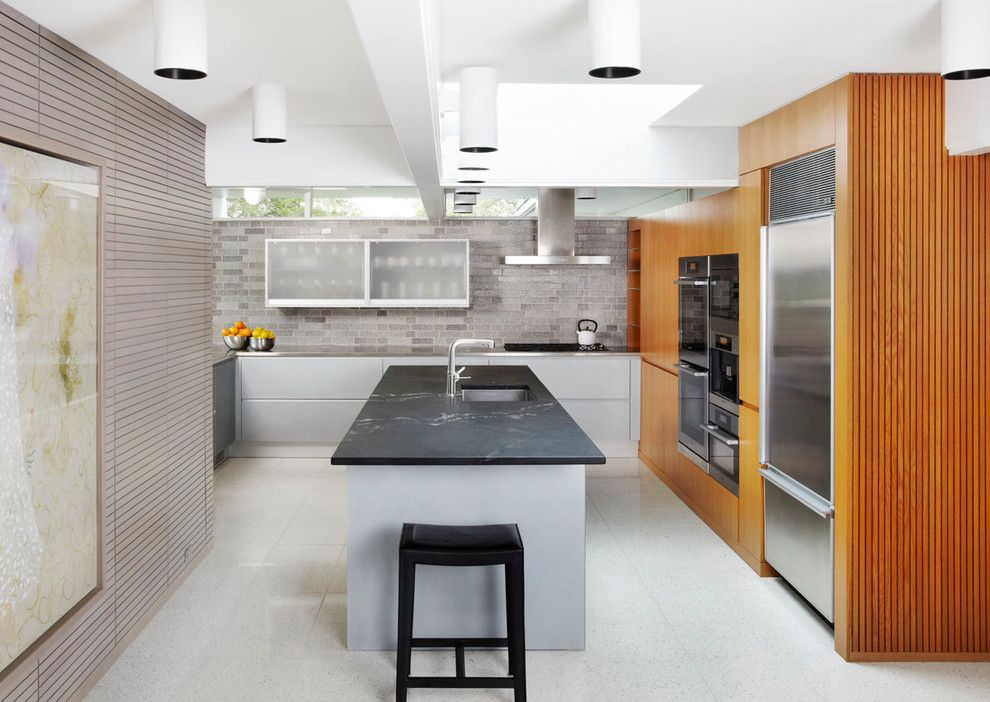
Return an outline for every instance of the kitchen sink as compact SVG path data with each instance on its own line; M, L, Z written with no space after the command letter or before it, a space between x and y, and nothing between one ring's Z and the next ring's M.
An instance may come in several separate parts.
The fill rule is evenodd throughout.
M521 385L503 386L470 386L461 387L461 400L472 402L518 402L531 400L530 390L528 386Z

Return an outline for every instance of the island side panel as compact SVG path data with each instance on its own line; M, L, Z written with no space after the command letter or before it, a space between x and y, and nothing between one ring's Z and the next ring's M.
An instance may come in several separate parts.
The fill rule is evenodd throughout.
M403 522L458 524L518 523L525 547L526 648L583 650L585 645L585 467L581 465L416 465L412 466L348 466L347 589L348 648L352 650L387 650L396 648L398 547ZM414 629L416 637L505 637L504 568L447 568L420 566L417 570Z

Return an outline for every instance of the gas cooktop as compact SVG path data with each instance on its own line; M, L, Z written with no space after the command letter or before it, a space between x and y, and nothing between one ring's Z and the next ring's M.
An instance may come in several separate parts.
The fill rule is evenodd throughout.
M593 345L585 346L574 343L505 343L504 347L507 352L541 353L546 352L607 352L609 349L601 343L597 343Z

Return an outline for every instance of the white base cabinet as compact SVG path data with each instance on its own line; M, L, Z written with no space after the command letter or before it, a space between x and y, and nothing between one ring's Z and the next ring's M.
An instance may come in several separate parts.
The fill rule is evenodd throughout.
M237 407L237 441L230 454L238 456L328 456L349 428L386 369L393 365L446 365L445 356L338 357L272 356L265 357L237 357L237 382L235 400ZM568 357L526 356L489 356L458 354L459 365L528 365L579 425L608 457L636 457L639 434L639 358L635 356Z

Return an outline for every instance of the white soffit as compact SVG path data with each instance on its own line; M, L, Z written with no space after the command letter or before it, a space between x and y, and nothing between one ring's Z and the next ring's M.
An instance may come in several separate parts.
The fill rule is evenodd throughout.
M651 126L699 89L699 85L599 84L548 84L516 83L498 85L499 151L490 156L492 170L481 173L486 182L503 185L539 184L550 185L608 184L677 187L727 186L735 183L737 172L737 143L733 129L694 130L659 128ZM457 84L444 85L442 104L449 109L443 113L443 169L445 185L455 182L458 159L457 112L448 108L456 103Z

